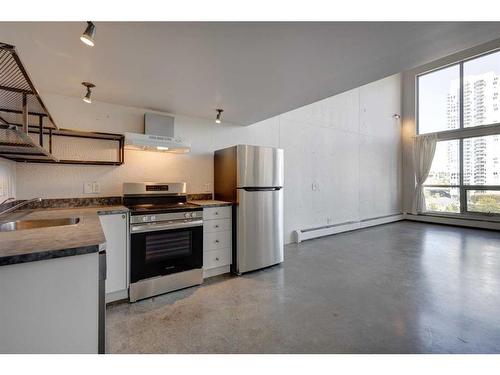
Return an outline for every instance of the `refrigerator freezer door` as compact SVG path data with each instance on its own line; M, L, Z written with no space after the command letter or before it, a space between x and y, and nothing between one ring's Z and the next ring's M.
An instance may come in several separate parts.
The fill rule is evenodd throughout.
M237 207L237 249L234 267L234 271L239 274L262 268L283 262L284 258L283 247L283 190L253 191L246 191L239 188L238 194L239 203Z
M283 150L277 148L243 145L237 145L237 187L268 187L283 186L284 173L283 166Z

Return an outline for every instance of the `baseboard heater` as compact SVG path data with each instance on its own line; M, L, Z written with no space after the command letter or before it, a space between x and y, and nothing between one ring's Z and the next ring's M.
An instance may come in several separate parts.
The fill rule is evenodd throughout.
M427 214L423 214L415 215L408 212L405 216L406 220L439 224L450 225L455 226L475 228L495 230L500 230L500 221L494 220L490 218L477 218L471 219L463 217L449 217L442 215Z
M294 230L296 243L299 243L305 240L321 237L330 235L354 230L374 226L397 221L404 220L404 213L400 213L365 219L358 221L350 221L342 223L303 229Z

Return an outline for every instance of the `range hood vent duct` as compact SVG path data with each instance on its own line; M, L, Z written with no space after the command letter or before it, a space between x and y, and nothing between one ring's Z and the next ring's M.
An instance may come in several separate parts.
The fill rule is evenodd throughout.
M180 138L174 136L174 117L165 115L160 115L153 113L145 113L144 118L144 134L125 132L125 149L160 152L181 153L186 153L190 152L190 145Z

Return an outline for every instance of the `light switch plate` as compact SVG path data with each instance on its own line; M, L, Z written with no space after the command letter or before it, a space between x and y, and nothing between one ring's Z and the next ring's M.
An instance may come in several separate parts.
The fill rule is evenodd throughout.
M100 193L100 183L98 182L93 182L92 185L92 193Z
M93 188L92 183L90 182L85 182L83 186L83 193L86 194L92 194Z

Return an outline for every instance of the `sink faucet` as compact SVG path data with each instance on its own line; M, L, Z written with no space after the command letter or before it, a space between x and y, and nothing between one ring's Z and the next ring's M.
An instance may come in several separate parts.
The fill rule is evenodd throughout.
M34 198L32 199L23 201L13 206L2 211L0 211L0 216L7 214L16 210L30 203L35 202L41 202L43 198ZM7 198L7 199L3 201L0 205L0 207L9 201L15 199L13 198Z
M0 203L0 207L1 206L9 201L14 200L16 199L12 197L10 197L6 199Z

